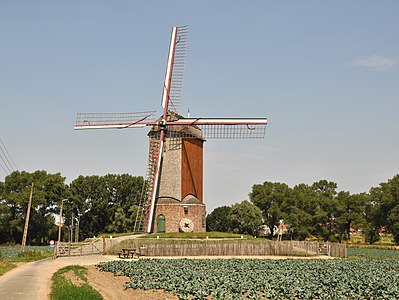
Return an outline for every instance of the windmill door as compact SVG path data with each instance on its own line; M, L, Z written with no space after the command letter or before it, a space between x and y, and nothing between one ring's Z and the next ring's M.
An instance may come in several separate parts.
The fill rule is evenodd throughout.
M157 232L160 233L164 233L165 231L165 222L166 220L164 215L159 215L157 219Z

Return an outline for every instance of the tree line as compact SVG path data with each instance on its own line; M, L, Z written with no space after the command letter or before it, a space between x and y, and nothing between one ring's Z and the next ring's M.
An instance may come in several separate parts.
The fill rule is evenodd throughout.
M9 243L21 243L32 182L33 184L32 204L30 213L27 243L33 245L48 244L49 240L58 240L58 226L55 218L60 214L61 202L63 206L63 240L68 240L70 230L73 226L74 232L78 227L80 239L97 235L101 233L125 232L132 231L138 206L139 197L143 187L144 178L139 176L108 174L104 176L80 176L69 184L65 183L66 178L59 173L55 174L50 174L45 171L37 171L30 173L23 171L15 171L6 177L4 182L0 182L0 244Z
M350 239L350 230L359 230L363 232L366 242L373 243L379 240L381 230L392 234L397 245L399 242L399 175L395 175L393 178L374 187L367 193L352 194L344 191L337 191L337 184L331 181L323 180L316 182L311 185L299 184L291 188L284 183L266 181L262 184L254 184L249 195L249 200L230 206L217 207L207 218L207 224L208 230L233 232L257 235L264 231L271 237L280 224L285 224L284 234L286 238L302 240L311 237L322 239L326 241L340 241ZM269 230L264 230L266 226Z
M267 181L262 184L254 184L249 195L249 199L231 206L218 207L207 216L207 230L259 235L263 232L271 237L276 227L283 223L286 229L284 233L285 238L302 240L313 237L329 241L340 241L350 239L350 231L354 229L363 231L367 243L373 243L379 240L381 230L392 233L396 243L399 244L399 174L373 188L367 193L353 194L343 191L337 191L337 183L325 180L321 180L310 185L298 184L291 188L287 184ZM50 174L45 171L37 171L30 173L23 171L15 171L6 177L4 182L0 182L0 244L9 243L21 243L31 186L34 183L27 244L47 244L50 239L57 240L58 228L56 218L60 213L61 202L63 205L63 240L68 240L68 231L79 224L79 239L90 237L103 233L126 232L132 231L140 197L143 190L144 178L139 176L109 174L102 176L80 176L69 184L65 183L66 178L59 173Z

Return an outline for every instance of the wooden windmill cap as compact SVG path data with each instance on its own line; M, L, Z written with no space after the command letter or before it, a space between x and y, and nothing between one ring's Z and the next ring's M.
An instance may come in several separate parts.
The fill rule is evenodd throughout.
M195 125L167 125L166 136L168 138L194 138L199 139L205 141L205 139L200 128ZM167 117L166 121L168 124L181 119L185 119L184 117L175 112L169 111ZM159 137L159 133L161 129L159 125L155 125L153 125L148 135L150 137ZM162 116L156 120L157 124L162 121Z

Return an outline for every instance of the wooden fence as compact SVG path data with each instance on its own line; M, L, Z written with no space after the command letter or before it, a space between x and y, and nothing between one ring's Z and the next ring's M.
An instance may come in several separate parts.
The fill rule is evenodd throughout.
M78 256L89 255L102 254L103 250L102 249L103 244L100 240L96 242L82 243L81 243L59 242L61 243L56 242L54 254L54 258L64 256Z
M307 241L291 241L273 242L265 240L247 240L243 239L219 240L212 239L196 240L156 239L138 239L124 240L120 243L113 245L112 240L107 239L105 248L108 254L115 254L123 248L135 248L143 255L156 257L159 256L304 256L306 257L311 256L326 255L334 257L347 257L346 244L328 243L323 243Z

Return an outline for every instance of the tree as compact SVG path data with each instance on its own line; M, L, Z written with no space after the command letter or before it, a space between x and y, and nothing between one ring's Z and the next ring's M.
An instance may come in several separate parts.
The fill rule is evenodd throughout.
M349 192L338 192L337 199L340 205L339 207L340 211L336 219L337 226L339 234L339 239L350 239L350 231L351 227L361 227L366 223L365 216L365 207L368 200L368 196L366 193L356 194L350 195Z
M107 226L106 231L111 233L118 232L127 232L131 231L134 225L135 220L137 212L139 208L139 206L135 205L131 205L126 215L122 208L123 207L117 207L111 224Z
M311 187L315 197L314 210L312 213L313 217L313 222L314 226L313 230L313 234L319 236L325 240L325 241L329 240L334 239L334 236L337 232L337 226L336 219L339 213L339 203L336 197L337 191L336 193L337 184L326 180L320 180L320 181L313 183L312 187Z
M80 176L71 183L70 188L72 194L71 201L81 214L80 223L80 235L83 237L88 237L96 235L101 232L104 232L105 227L108 225L114 213L111 209L111 205L109 205L108 193L103 178L96 175L90 176ZM65 213L66 220L65 224L70 225L70 218L72 211L71 206L67 205Z
M228 216L228 220L230 221L232 232L239 233L253 235L258 235L260 227L263 223L261 210L256 206L249 202L250 201L245 200L245 201L235 204L231 207L230 212Z
M290 197L287 197L282 206L284 222L286 224L289 226L287 234L289 235L289 238L303 240L311 235L312 229L312 217L311 213L312 209L312 200L313 196L312 192L311 187L305 184L300 184L293 187L290 193Z
M55 174L49 174L45 171L37 171L30 173L23 171L15 171L6 177L4 182L0 186L0 243L10 242L13 243L21 243L31 187L32 181L34 185L31 212L27 241L28 244L43 244L56 237L56 230L53 214L57 211L56 204L59 200L68 196L68 188L63 177L59 173Z
M133 204L137 205L140 198L144 182L144 178L140 176L132 176L128 174L108 174L103 177L105 186L109 195L109 204L116 205L122 208L125 215L129 215L129 210Z
M291 189L285 183L279 183L265 182L262 184L256 184L252 187L252 191L249 195L251 202L261 210L265 224L269 227L270 231L270 238L272 237L274 229L279 224L279 220L283 219L286 215L283 211L284 206L289 200L291 196Z
M392 179L388 180L388 182L380 183L379 187L373 188L370 191L370 202L366 208L366 218L368 222L369 235L375 239L368 238L372 242L379 239L379 235L377 238L377 233L379 234L381 228L385 226L387 230L392 233L396 244L399 244L399 175L395 175Z
M387 226L388 230L392 233L395 243L399 245L399 175L395 175L392 179L388 180L385 192L388 193L387 199L389 199L386 204L389 209L387 216Z
M104 176L80 176L70 184L70 188L72 195L72 202L71 209L76 210L73 214L81 213L80 228L80 233L82 237L92 236L104 232L126 232L132 230L138 203L141 193L144 181L143 177L136 177L126 174L118 175L112 174L108 174ZM68 225L72 210L67 210L65 215Z
M216 208L207 216L206 221L207 231L213 231L228 232L231 230L231 226L229 218L229 216L231 208L227 206L222 206L217 208Z
M389 228L393 235L394 240L397 245L399 245L399 205L395 205L393 209L391 210L389 215L388 218L389 224Z

